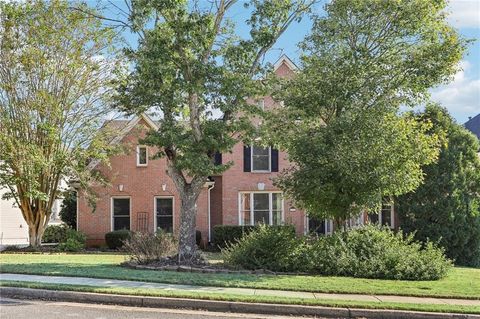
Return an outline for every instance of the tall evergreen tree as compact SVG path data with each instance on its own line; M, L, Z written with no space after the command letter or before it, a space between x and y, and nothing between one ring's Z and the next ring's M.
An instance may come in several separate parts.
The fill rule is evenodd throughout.
M397 209L403 229L408 232L414 232L417 239L424 241L428 239L439 242L445 249L448 257L454 259L457 264L468 266L480 266L480 158L477 153L480 148L479 140L470 132L455 122L445 109L438 106L428 106L424 112L417 116L422 120L427 120L433 123L432 132L445 134L445 143L441 150L438 162L424 167L425 178L424 183L414 192L399 197L397 203Z

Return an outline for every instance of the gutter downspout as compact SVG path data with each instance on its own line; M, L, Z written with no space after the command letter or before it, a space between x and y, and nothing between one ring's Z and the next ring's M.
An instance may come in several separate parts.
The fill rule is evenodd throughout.
M207 198L208 202L207 208L208 206L208 243L212 242L211 241L211 200L210 202L211 198L210 191L215 187L215 183L213 181L208 187L208 194Z

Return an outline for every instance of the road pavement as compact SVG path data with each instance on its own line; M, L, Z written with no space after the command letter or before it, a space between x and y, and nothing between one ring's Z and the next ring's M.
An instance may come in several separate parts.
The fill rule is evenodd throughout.
M7 319L29 318L40 319L67 319L71 318L92 319L151 319L155 318L170 319L178 319L182 318L197 319L254 319L258 318L275 319L292 319L297 318L290 316L274 316L262 315L213 312L188 310L172 309L158 309L105 305L73 303L67 302L38 301L0 298L0 319ZM297 317L298 318L307 318L305 317Z

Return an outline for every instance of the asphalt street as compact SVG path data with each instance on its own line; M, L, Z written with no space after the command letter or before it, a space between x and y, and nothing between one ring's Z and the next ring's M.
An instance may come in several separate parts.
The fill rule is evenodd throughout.
M291 319L296 317L275 316L248 314L240 314L200 311L175 309L159 309L106 305L88 304L65 302L24 300L0 298L0 319L7 319L29 318L40 319L67 319L71 318L94 319L148 319L152 318L173 319L183 318L196 319L253 319L257 318L278 319Z

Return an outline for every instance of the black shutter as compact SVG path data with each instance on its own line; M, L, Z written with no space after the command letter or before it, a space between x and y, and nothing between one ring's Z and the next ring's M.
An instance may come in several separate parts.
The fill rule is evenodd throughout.
M249 146L244 146L244 154L243 158L244 168L244 172L250 172L251 170L251 147Z
M271 151L271 171L274 172L278 172L279 170L279 158L278 160L279 155L278 150L272 148Z
M216 152L214 156L214 164L217 165L222 165L222 154L220 152Z

